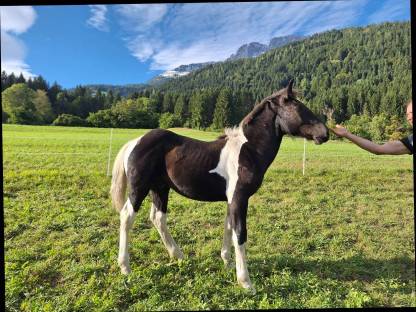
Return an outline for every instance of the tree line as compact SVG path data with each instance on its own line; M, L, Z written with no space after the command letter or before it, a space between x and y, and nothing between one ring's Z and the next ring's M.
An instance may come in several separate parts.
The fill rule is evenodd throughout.
M361 27L327 31L267 52L255 58L224 62L212 65L183 77L169 81L160 87L163 92L177 92L188 96L196 90L202 90L206 88L229 87L235 92L243 90L251 94L256 102L275 91L285 86L291 78L295 79L295 87L301 91L304 102L317 114L324 116L323 111L327 108L333 108L335 122L341 122L348 119L355 114L366 114L373 116L383 112L389 115L400 115L404 113L402 104L411 98L411 79L410 22L396 22Z
M142 87L126 96L79 86L72 90L64 90L56 82L50 87L41 76L27 80L21 75L17 77L2 72L3 122L48 124L52 121L57 125L79 125L103 127L146 128L180 126L203 129L219 129L237 124L256 102L286 85L290 78L295 78L296 86L301 94L299 98L313 110L316 114L329 123L363 124L369 121L380 120L388 130L376 132L367 129L364 135L385 140L408 130L404 118L404 104L411 96L410 22L400 22L328 31L268 52L254 59L243 59L213 64L183 77L173 79L158 87ZM33 98L32 104L12 110L11 101L18 99L18 92L22 93L18 102L22 106L22 99ZM397 131L391 131L392 125L397 125Z

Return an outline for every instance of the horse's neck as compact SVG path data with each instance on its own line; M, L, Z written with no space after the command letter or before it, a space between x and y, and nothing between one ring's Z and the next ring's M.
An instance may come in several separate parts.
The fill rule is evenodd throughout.
M278 152L282 140L283 134L277 135L275 129L273 120L266 120L258 119L247 125L243 129L244 134L247 140L247 144L255 151L255 155L257 162L261 167L263 172L265 172L275 158Z

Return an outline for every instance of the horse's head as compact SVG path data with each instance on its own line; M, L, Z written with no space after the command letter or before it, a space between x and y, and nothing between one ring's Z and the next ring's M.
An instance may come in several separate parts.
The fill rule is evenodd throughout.
M329 137L329 132L327 127L300 101L296 98L296 94L292 91L293 81L291 79L287 87L275 93L271 96L267 98L271 109L276 113L275 125L277 133L280 131L286 134L303 137L309 140L314 140L317 145L327 141Z

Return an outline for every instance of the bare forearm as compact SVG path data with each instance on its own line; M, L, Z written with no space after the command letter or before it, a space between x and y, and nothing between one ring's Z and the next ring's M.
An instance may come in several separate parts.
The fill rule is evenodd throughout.
M381 145L379 145L371 141L361 137L355 135L350 133L346 133L345 137L363 149L375 154L381 154Z
M407 147L401 140L396 140L387 142L381 145L375 143L371 141L355 135L350 133L343 127L337 124L336 127L330 130L340 137L343 137L348 139L357 145L361 148L374 154L379 155L383 154L386 155L397 155L410 154L412 151L412 149Z

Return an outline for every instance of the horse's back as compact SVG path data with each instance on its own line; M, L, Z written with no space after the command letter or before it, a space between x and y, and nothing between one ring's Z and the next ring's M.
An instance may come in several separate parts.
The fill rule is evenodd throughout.
M220 139L210 142L206 142L180 136L180 143L175 146L166 153L165 158L166 171L168 180L171 187L181 194L192 199L207 201L220 201L225 200L225 180L217 174L213 174L209 172L217 166L221 151L225 144L225 139Z
M218 163L221 151L225 144L225 138L210 142L206 142L179 135L171 131L162 129L153 129L144 135L137 143L128 159L129 174L130 178L137 181L146 180L153 184L167 183L168 185L179 193L187 197L199 200L210 201L225 200L225 180L216 174L209 173L209 171L216 167Z

